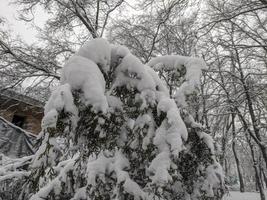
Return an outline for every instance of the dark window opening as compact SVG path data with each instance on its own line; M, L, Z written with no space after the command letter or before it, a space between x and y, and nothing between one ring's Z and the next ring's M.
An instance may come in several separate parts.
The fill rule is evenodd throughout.
M14 115L12 121L13 124L19 127L24 128L25 122L26 117L17 115Z

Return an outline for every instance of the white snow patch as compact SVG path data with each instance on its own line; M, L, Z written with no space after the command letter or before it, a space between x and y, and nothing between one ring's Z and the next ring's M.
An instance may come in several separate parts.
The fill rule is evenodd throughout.
M146 69L146 70L150 75L153 79L155 83L157 91L162 92L164 95L169 96L169 91L162 80L160 79L158 75L154 70L154 69L147 65L144 65Z
M113 111L118 110L122 111L123 109L123 104L119 98L115 96L109 95L106 97L108 102L109 108L110 109Z
M61 78L61 84L69 83L72 89L81 89L84 93L86 104L92 105L94 111L99 112L97 111L101 111L104 113L107 111L108 105L106 97L104 93L105 91L105 80L101 72L95 63L88 59L77 55L70 58L68 62L64 65L63 72Z
M111 89L111 91L117 87L125 85L130 89L131 88L135 88L140 92L146 89L149 89L155 91L155 84L153 79L149 74L142 63L141 62L138 58L131 54L128 54L123 58L121 63L117 68L115 72L116 74L116 79Z
M168 172L168 169L169 171L171 165L170 154L167 152L161 152L153 159L148 169L148 172L153 175L151 176L150 176L152 183L156 184L160 186L165 186L167 183L172 181L172 178Z
M49 127L56 127L57 119L58 119L58 115L63 109L66 113L70 114L70 118L72 125L72 130L75 130L77 124L78 118L78 110L74 103L73 94L72 96L71 87L68 83L65 84L61 85L54 91L52 93L50 97L45 106L44 111L45 116L43 118L42 122L42 126L43 130Z
M10 172L4 175L0 176L0 181L2 182L6 180L13 179L21 179L23 177L27 177L32 173L25 171L12 171L14 172Z
M87 164L87 171L86 169L87 177L87 182L89 185L96 186L96 177L97 177L103 181L105 181L105 173L107 172L112 161L112 158L109 158L105 156L103 152L101 152L98 156L97 158L92 158L94 157L89 158L89 160Z
M135 200L146 199L147 199L147 194L141 189L137 183L128 178L129 179L126 179L123 185L125 191L132 195L133 195Z
M179 88L176 92L175 95L175 99L178 105L182 106L186 106L186 100L185 96L194 92L196 88L200 85L200 77L203 69L206 69L206 65L203 59L193 57L189 57L177 55L167 55L165 56L157 57L150 60L147 64L148 65L152 67L156 70L160 70L163 69L167 71L175 70L177 69L181 70L184 66L186 68L185 81Z
M52 92L52 93L49 99L46 104L44 109L44 113L47 114L50 110L55 109L58 111L60 111L64 109L65 112L76 113L78 112L76 107L75 107L70 85L67 82L66 84L58 86L56 90Z
M188 137L188 134L187 129L180 115L180 112L175 103L173 99L167 98L162 98L160 102L158 104L157 111L158 109L158 114L163 111L163 112L167 113L167 116L168 122L171 126L169 129L169 131L173 132L177 132L182 137L184 141L186 141Z
M117 45L111 44L111 59L110 68L113 70L118 66L123 58L128 54L130 54L130 52L128 48L124 46L120 45Z
M62 188L61 187L61 182L66 182L67 172L71 171L73 168L75 163L76 157L75 157L67 161L66 164L61 170L58 176L51 181L47 183L44 187L40 188L38 192L32 196L31 196L30 200L42 200L46 198L50 193L52 191L56 192L54 193L58 193L60 192Z
M237 191L230 191L230 193L225 195L224 196L222 200L260 200L261 198L260 199L260 194L255 192L246 192L242 193ZM265 198L267 195L267 190L265 190Z
M53 137L49 137L49 133L47 132L45 135L41 145L36 153L35 153L31 167L34 168L38 168L44 166L50 165L51 166L55 166L56 162L57 154L57 150L61 149L60 148L56 140L57 139ZM48 144L50 145L49 152L46 152L47 148L46 150Z
M86 189L86 185L85 187L79 188L76 192L73 198L70 199L72 200L76 200L87 199Z
M146 194L140 187L137 183L132 180L131 179L127 171L123 171L128 168L129 168L130 164L128 160L123 154L121 150L116 150L115 155L113 156L108 152L102 152L96 157L98 158L94 157L89 158L89 160L87 164L87 184L94 186L92 187L96 186L96 177L97 177L104 182L105 182L105 174L113 171L116 173L117 183L118 184L123 183L123 187L125 191L126 192L130 194L134 195L135 199L144 199L146 198Z
M210 150L212 155L213 154L215 153L214 145L214 141L210 135L204 132L197 132L198 135L200 139L204 139L203 140Z
M51 109L50 111L46 113L42 120L42 129L47 129L45 128L51 127L55 128L57 123L58 115L58 113L56 109Z
M99 65L103 72L107 73L109 70L110 69L111 51L110 45L106 39L100 38L95 38L97 39L93 39L85 43L78 51L75 55L81 56L91 60L92 61L98 65Z
M142 129L146 126L145 125L147 126L146 134L143 138L142 147L145 151L146 150L148 145L152 142L152 138L153 138L155 134L154 135L155 129L155 123L154 121L151 113L147 114L141 115L136 119L134 127L134 131L138 129Z
M204 184L203 184L201 189L205 191L208 197L212 197L214 196L213 189L215 188L219 188L220 186L224 181L224 177L223 170L220 164L216 162L214 164L210 165L206 168L206 179L204 180Z

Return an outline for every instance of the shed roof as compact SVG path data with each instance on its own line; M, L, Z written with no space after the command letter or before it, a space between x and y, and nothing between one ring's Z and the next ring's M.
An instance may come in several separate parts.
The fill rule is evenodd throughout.
M23 102L29 105L41 108L45 107L44 106L44 102L42 102L26 95L21 94L17 92L10 90L3 90L0 92L0 96L1 96L5 97L9 99L13 99L17 101Z

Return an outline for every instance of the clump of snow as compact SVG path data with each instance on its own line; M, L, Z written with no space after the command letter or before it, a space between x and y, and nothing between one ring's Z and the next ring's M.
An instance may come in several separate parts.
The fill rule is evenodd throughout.
M110 45L111 47L111 59L110 68L114 70L120 63L123 58L128 54L130 54L130 52L128 48L127 47L120 45L116 45L112 44Z
M143 199L143 200L147 199L147 195L140 187L137 183L129 178L127 178L124 183L123 186L125 191L134 196L134 199L138 200Z
M86 187L81 187L83 188L79 188L76 192L73 198L70 199L73 200L87 199Z
M157 74L152 68L141 63L139 59L124 49L124 51L121 47L118 49L122 49L123 55L124 56L119 65L115 71L115 80L109 92L110 94L116 88L122 86L126 86L130 90L135 87L141 94L136 94L136 102L140 101L142 103L141 110L143 110L155 104L157 99L158 100L164 96L169 96L169 91L163 83L163 81L159 78Z
M154 121L151 113L147 114L141 115L136 119L134 126L134 131L141 129L141 130L146 127L146 134L143 139L142 146L143 149L146 150L148 145L151 143L154 136L155 127L155 123Z
M109 107L109 109L113 111L118 110L122 111L123 109L123 104L119 98L115 96L109 95L108 94L107 99Z
M33 159L31 167L34 168L38 168L44 166L51 165L49 166L54 166L56 163L58 156L59 148L60 150L58 143L56 142L56 138L50 136L48 132L46 132L42 141L42 143L38 150L35 154ZM47 146L50 146L49 149L47 149ZM46 151L48 150L48 152Z
M162 186L168 182L172 181L171 177L168 171L169 171L171 164L171 154L174 158L178 158L180 152L184 149L183 140L186 141L188 137L188 133L185 125L180 115L179 109L178 109L174 100L167 97L162 96L159 102L157 107L158 115L162 112L167 113L166 119L163 120L161 124L157 129L155 135L153 139L153 144L156 145L160 153L153 159L149 167L148 171L152 171L154 175L151 176L152 182Z
M102 151L98 156L97 158L91 157L88 162L87 165L87 180L89 185L95 186L96 184L96 177L97 177L102 180L105 181L104 179L106 171L108 171L110 165L112 161L112 158L106 157Z
M76 107L75 107L70 85L68 83L61 85L54 91L52 93L48 101L45 106L44 111L45 116L50 110L55 109L58 111L62 111L64 109L65 112L73 113L77 113L78 112Z
M211 154L215 154L214 143L214 141L210 135L204 132L197 132L198 135L200 139L204 139L203 140L210 150L211 152Z
M113 168L115 172L118 172L118 170L122 170L126 169L130 167L130 164L128 160L123 154L121 150L117 150L115 153L115 161L113 165Z
M57 117L58 119L58 113L64 110L67 113L71 114L72 127L75 128L77 123L78 113L77 107L74 104L74 100L71 92L71 88L69 84L67 83L62 85L61 85L54 91L52 93L44 108L44 113L45 115L42 121L42 128L44 129L48 127L56 127Z
M209 165L206 169L206 180L205 178L204 183L202 186L201 190L205 191L208 197L213 197L214 195L213 189L216 188L220 187L220 186L224 181L224 177L223 170L220 164L216 162L213 163L215 164Z
M79 56L75 55L69 59L69 60L64 66L61 78L61 84L68 83L70 84L72 90L76 90L80 89L83 91L85 99L87 105L91 105L96 112L101 111L104 113L106 113L108 106L107 100L105 94L105 80L101 72L96 64L92 61L86 58Z
M104 182L105 182L105 174L114 171L116 175L118 185L122 183L125 192L126 192L133 195L136 199L144 199L146 198L146 194L140 187L137 183L132 180L131 179L128 173L129 172L123 171L128 168L129 168L130 164L128 160L123 154L121 150L117 150L114 156L113 156L108 152L102 152L96 157L91 157L88 162L87 165L87 184L92 186L96 186L96 182L95 182L97 177Z
M160 151L161 152L166 151L170 151L173 156L178 157L180 152L184 149L182 138L179 132L176 131L178 130L173 130L170 128L168 123L167 120L164 120L161 124L161 125L156 131L155 137L154 137L153 141L154 145L156 145Z
M57 123L58 115L58 113L56 109L51 109L50 111L46 113L42 120L42 128L45 129L49 127L53 127L55 128Z
M84 57L92 61L98 65L99 65L101 70L106 73L107 73L110 68L111 52L111 50L110 45L106 39L100 38L95 38L97 39L93 39L87 42L80 48L76 54L76 55Z
M180 115L180 112L175 103L173 99L167 98L162 98L157 107L158 113L163 112L167 113L167 115L168 123L172 126L168 129L171 131L174 131L178 133L182 138L185 142L187 140L188 136L187 128L186 127Z
M182 106L186 106L186 99L185 95L192 94L195 90L200 84L200 77L203 69L206 69L206 65L203 59L191 57L182 56L178 55L168 55L166 56L162 56L151 59L147 64L148 65L152 67L156 70L160 70L165 69L163 70L169 71L179 69L180 71L184 67L186 68L185 81L179 88L176 92L175 95L175 99L178 105Z
M119 184L125 181L125 180L129 178L129 177L128 173L123 169L126 169L130 167L130 164L128 160L123 154L120 150L115 153L114 163L113 161L112 165L112 169L115 171L117 178L117 184Z
M214 143L215 143L212 137L208 134L203 131L200 131L206 129L199 123L195 122L195 121L190 113L183 109L184 117L184 121L188 124L193 128L197 128L198 129L197 134L200 139L202 139L207 146L210 150L211 154L213 155L215 154L215 150Z
M59 168L61 168L61 169L58 175L51 181L47 183L44 187L40 188L40 189L37 193L32 196L31 196L30 200L40 200L44 199L53 191L56 193L54 194L59 194L61 191L62 190L61 185L62 182L66 183L66 181L67 173L72 170L73 170L75 162L75 161L77 158L75 155L74 157L66 162L64 162L65 165ZM59 163L60 166L63 163Z
M142 115L141 115L135 120L134 129L135 130L139 128L141 129L144 128L145 125L150 123L152 119L150 115L146 114Z
M123 124L119 132L119 138L118 136L117 142L118 146L122 147L122 146L126 145L125 144L128 140L128 133L127 135L128 131L126 130L133 130L135 122L135 120L128 118L125 124Z
M16 178L16 177L19 178L22 176L26 176L30 174L29 173L24 171L19 171L20 168L24 166L22 165L29 164L34 156L34 155L22 157L23 158L12 158L8 157L3 154L0 154L0 180L2 181L7 179Z
M182 67L185 67L187 71L186 74L186 79L191 80L191 79L195 79L195 81L197 81L202 69L206 69L206 65L203 59L198 58L194 57L190 57L177 55L168 55L164 56L159 56L151 59L147 64L147 65L152 67L156 69L157 70L164 68L167 70L180 69L182 69Z
M148 169L148 172L153 175L150 177L152 180L152 184L156 184L160 186L163 186L172 181L172 177L170 175L168 171L169 170L171 165L171 161L169 153L166 151L162 151L164 152L159 153L151 163Z
M116 151L114 159L115 159L114 163L112 166L113 169L111 170L114 170L117 176L117 184L123 183L123 187L125 191L126 192L134 196L134 199L146 199L147 195L140 187L137 183L132 180L127 172L123 170L129 168L130 164L127 158L125 157L121 151L122 150L117 150L119 151Z
M192 128L197 128L202 129L204 128L203 125L195 121L193 117L187 110L183 109L182 110L183 114L184 112L184 119L185 123L189 124Z
M169 91L166 86L165 86L163 82L159 77L158 75L150 66L144 65L145 68L148 73L150 74L154 81L156 86L156 90L163 93L164 95L169 96Z
M160 101L158 105L158 112L163 112L167 113L167 119L163 120L160 126L156 131L155 136L153 140L154 145L156 145L160 152L152 161L149 168L150 172L152 170L155 174L151 179L156 183L160 185L166 184L166 182L171 181L171 177L168 172L170 168L171 162L170 156L171 154L176 158L178 158L180 152L184 149L183 140L186 141L188 133L186 128L182 120L178 109L173 99L165 98Z
M6 180L13 179L19 179L23 177L28 177L30 174L30 172L22 171L16 171L9 173L2 176L0 176L0 181L2 182Z
M136 101L139 102L139 101L142 102L142 103L140 107L141 110L143 110L149 106L150 105L155 105L156 100L156 96L155 91L147 89L146 89L142 91L140 95L138 93L135 97Z
M138 58L131 54L128 54L123 58L121 63L117 68L115 74L116 72L116 79L111 89L111 92L114 88L119 87L125 85L129 88L137 88L140 92L146 89L155 90L155 84L153 79L147 72L144 66Z

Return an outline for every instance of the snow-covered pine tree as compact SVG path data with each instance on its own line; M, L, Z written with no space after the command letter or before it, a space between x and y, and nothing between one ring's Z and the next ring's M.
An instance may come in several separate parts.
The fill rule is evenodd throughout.
M0 181L5 183L6 191L18 190L18 182L20 187L19 199L29 199L33 200L50 199L64 199L81 200L85 199L106 200L113 199L122 200L141 199L145 200L198 199L220 199L219 193L223 184L223 174L220 166L216 161L213 142L210 136L204 132L202 126L195 122L187 108L187 97L196 91L202 66L202 61L198 62L194 58L177 57L173 58L163 57L153 61L145 65L124 46L110 45L105 39L94 39L83 46L65 65L62 72L61 84L52 94L45 107L45 114L42 124L43 129L40 138L40 147L32 157L24 158L24 162L14 161L10 164L1 167ZM167 64L171 67L185 66L185 80L178 90L174 99L170 96L169 91L157 74L151 67L158 63Z

